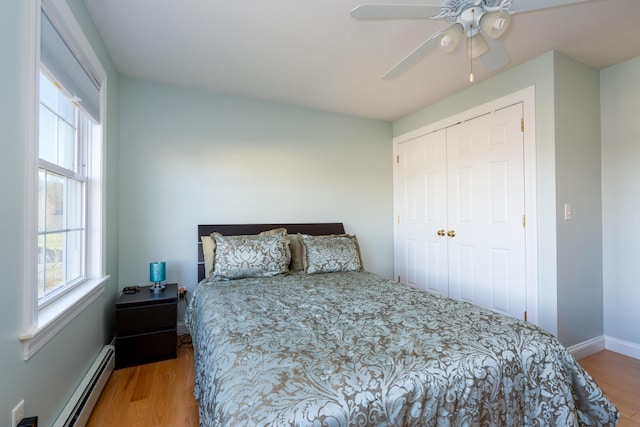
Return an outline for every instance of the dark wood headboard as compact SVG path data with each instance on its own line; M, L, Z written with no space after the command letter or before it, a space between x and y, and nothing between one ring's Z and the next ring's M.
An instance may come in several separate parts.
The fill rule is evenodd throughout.
M289 233L294 234L298 233L314 235L343 234L345 231L342 223L300 223L296 224L233 224L211 225L198 225L197 245L198 255L198 263L197 267L198 271L198 283L205 277L204 264L204 258L202 250L201 236L207 236L214 232L220 233L224 235L251 235L277 228L286 228Z

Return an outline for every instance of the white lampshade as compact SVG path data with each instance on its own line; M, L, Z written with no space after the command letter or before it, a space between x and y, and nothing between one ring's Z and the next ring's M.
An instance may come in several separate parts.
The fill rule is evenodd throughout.
M453 24L442 32L439 43L441 48L446 52L449 53L453 52L459 43L463 36L463 29L462 25L458 24Z
M482 55L487 52L489 48L488 44L482 35L482 34L478 33L477 35L473 37L467 38L467 56L471 59L476 58Z
M496 39L502 36L508 28L511 19L511 15L507 13L499 11L494 12L489 12L484 14L480 19L479 25L486 35L492 39Z

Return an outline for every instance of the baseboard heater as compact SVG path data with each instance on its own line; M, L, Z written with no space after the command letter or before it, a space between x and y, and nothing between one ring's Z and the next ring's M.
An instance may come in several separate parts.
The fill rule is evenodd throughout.
M89 370L86 374L61 413L52 427L84 427L88 420L95 405L115 366L115 347L112 345L106 345L101 351Z

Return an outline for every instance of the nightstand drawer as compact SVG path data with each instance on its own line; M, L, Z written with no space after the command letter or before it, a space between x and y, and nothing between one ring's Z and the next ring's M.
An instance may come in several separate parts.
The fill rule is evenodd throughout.
M116 335L116 369L163 360L176 357L177 347L177 284L167 284L165 290L157 293L149 291L150 287L141 287L139 292L120 295L115 305Z
M166 304L159 304L141 307L123 308L116 310L116 337L135 334L176 328L177 320L177 303L168 303Z
M158 361L168 359L175 358L177 350L177 332L175 328L171 330L121 337L116 338L116 357L115 368L118 369L130 366Z

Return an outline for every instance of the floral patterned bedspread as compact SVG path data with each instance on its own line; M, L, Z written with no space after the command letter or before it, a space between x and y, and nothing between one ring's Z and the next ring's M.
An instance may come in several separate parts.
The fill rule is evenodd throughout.
M310 275L296 274L266 278L202 283L196 288L187 313L187 322L193 338L196 370L195 395L199 403L201 426L538 426L616 425L620 414L592 379L553 336L530 324L464 303L437 296L383 279L371 273L352 272Z

